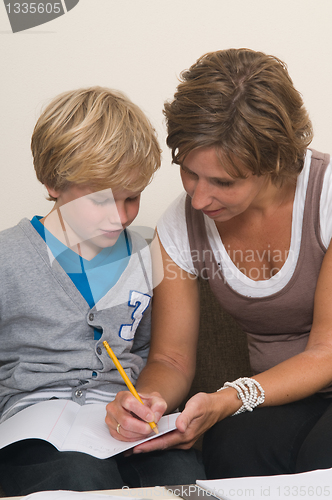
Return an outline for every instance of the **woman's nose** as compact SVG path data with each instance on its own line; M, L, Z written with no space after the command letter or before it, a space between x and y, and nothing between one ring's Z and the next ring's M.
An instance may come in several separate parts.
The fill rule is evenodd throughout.
M201 210L206 208L210 205L211 201L211 196L207 184L200 181L198 181L195 186L194 190L191 197L191 202L193 207L197 210Z

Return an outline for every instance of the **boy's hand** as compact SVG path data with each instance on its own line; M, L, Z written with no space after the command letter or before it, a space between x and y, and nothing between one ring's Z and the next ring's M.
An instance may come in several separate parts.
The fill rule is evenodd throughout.
M150 425L146 422L154 422L157 424L167 407L166 403L157 392L146 395L139 394L144 404L142 405L129 391L122 391L117 394L115 399L106 406L107 412L105 421L113 438L123 441L134 441L143 439L149 436L152 431Z

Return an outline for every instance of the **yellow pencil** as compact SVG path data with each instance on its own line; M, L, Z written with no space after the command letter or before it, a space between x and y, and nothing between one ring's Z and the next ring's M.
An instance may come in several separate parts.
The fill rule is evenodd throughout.
M124 370L113 351L109 345L107 341L103 341L103 344L107 351L107 352L112 360L127 386L129 390L132 394L140 403L144 404L132 383L131 382ZM159 433L158 428L155 422L148 422L152 430L157 434Z

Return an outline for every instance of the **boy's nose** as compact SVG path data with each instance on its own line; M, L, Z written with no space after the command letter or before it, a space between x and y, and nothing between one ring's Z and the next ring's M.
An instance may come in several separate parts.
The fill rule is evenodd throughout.
M125 225L128 221L128 217L124 206L122 203L114 203L108 213L108 218L110 222L114 225L121 226Z

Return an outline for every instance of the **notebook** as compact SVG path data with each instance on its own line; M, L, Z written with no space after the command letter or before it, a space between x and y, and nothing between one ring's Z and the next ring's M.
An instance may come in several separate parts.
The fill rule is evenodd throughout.
M0 449L12 443L26 439L34 438L48 441L60 451L76 451L86 453L101 459L108 458L149 440L176 429L175 423L178 413L163 416L158 423L159 435L152 432L149 438L134 442L125 442L114 439L110 434L105 421L106 411L105 404L98 403L81 406L72 401L59 399L41 402L24 409L0 424Z

